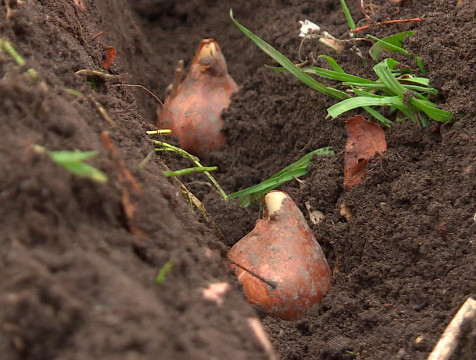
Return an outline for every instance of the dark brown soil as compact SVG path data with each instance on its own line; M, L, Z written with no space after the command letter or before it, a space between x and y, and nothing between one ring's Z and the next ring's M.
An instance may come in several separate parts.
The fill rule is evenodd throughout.
M312 226L334 271L332 291L326 295L318 313L294 322L264 317L263 323L281 359L425 359L464 299L476 295L476 100L475 96L476 10L474 0L458 6L455 1L378 1L370 22L425 16L425 21L372 28L367 32L379 37L411 29L417 33L406 41L406 48L423 59L433 86L441 91L436 103L454 113L454 124L433 123L426 129L407 121L385 130L389 151L369 164L365 181L347 193L343 191L343 151L347 137L342 118L326 120L326 108L335 102L310 90L289 76L264 69L273 62L235 28L227 14L231 6L237 19L296 62L331 54L348 73L372 76L372 71L349 49L338 55L314 40L305 43L299 55L298 20L311 19L339 38L347 38L348 28L338 1L152 1L65 1L0 1L0 38L9 40L28 63L19 67L4 51L0 52L0 275L0 359L268 359L262 346L250 330L247 318L257 316L237 286L228 292L221 306L205 299L202 292L211 283L226 281L236 285L223 263L225 250L252 229L260 211L258 204L243 210L234 200L225 204L200 175L181 179L201 199L225 236L222 240L193 213L174 183L162 176L163 161L173 168L189 166L172 155L151 158L143 167L138 166L154 148L146 131L155 128L156 101L142 90L121 85L141 84L163 97L178 58L189 64L201 38L215 37L224 51L231 76L243 87L224 114L228 145L202 162L220 167L215 177L228 193L256 184L313 149L332 145L337 155L315 159L306 177L283 185L309 219L305 203L325 214L325 221ZM76 177L32 150L35 143L51 150L97 150L100 154L90 162L110 176L107 185ZM131 224L123 209L116 159L111 159L101 143L100 133L106 130L141 188L134 224L143 236L131 235ZM106 81L97 79L97 93L85 78L73 74L79 69L100 69L106 46L116 47L117 57L109 72L123 77ZM475 349L475 321L465 324L459 346L451 359L473 360ZM175 266L159 287L154 281L161 267L171 258ZM347 1L356 20L363 18L358 1ZM344 202L355 217L349 223L338 211ZM23 72L31 67L40 74L36 81ZM75 97L67 89L80 90L85 96ZM103 106L110 119L100 114L96 104ZM397 58L416 68L410 58ZM74 3L84 3L84 11Z

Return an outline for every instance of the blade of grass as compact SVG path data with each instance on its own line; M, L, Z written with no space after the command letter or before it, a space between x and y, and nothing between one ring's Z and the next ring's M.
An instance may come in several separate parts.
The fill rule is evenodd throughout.
M186 175L192 173L210 171L214 171L218 169L215 165L211 167L198 167L186 168L175 171L163 171L163 174L167 177L179 176Z
M345 73L345 71L337 64L336 60L329 56L325 55L320 55L317 57L324 59L328 62L330 66L334 71L339 72Z
M377 42L370 48L369 53L374 61L380 61L380 54L383 49L385 49L391 52L400 52L404 54L409 54L409 52L403 48L403 41L407 36L411 36L415 33L411 31L407 31L401 33L393 34L384 38L380 39L376 37L369 34L366 36Z
M258 184L231 194L227 197L232 198L237 198L241 197L240 205L246 207L254 201L265 195L269 191L292 179L305 175L307 172L307 168L311 162L312 155L334 155L334 153L330 147L326 147L315 150L305 155L295 162L276 173L266 180Z
M172 269L174 264L172 259L171 259L165 263L159 271L155 281L156 283L156 285L160 285L165 281L166 277L168 274Z
M182 156L182 157L187 158L193 162L198 168L203 168L202 164L200 163L199 158L178 147L172 145L165 142L158 141L153 139L153 144L158 147L154 149L156 152L167 151L176 153ZM203 172L209 179L217 189L220 193L224 200L227 201L228 197L217 181L213 177L208 171L204 170Z
M429 82L430 83L428 78L420 77L401 77L403 78L398 77L398 80L403 83L409 82L412 83L419 84L417 85L429 86Z
M367 106L364 107L364 111L365 110L371 115L383 124L384 126L389 127L394 123L379 112L371 107Z
M34 145L33 150L40 154L47 154L51 159L55 163L72 173L78 176L91 179L92 180L101 183L105 183L109 180L106 174L92 166L83 162L97 156L98 152L96 151L87 151L83 152L79 151L50 151L39 145Z
M345 15L346 19L351 30L355 29L356 27L356 25L354 21L346 4L345 0L340 0L341 5Z
M374 71L385 86L395 95L402 96L405 91L403 87L398 81L395 76L391 72L392 64L389 64L390 59L387 58L376 65L373 68Z
M372 106L393 106L401 110L405 110L406 108L403 102L401 97L397 96L389 96L383 97L378 96L374 97L357 97L344 100L328 108L328 116L334 118L350 110L361 107Z
M338 72L318 67L313 67L309 68L302 69L307 73L313 73L320 76L328 79L335 80L343 82L352 82L368 84L376 84L376 82L371 80L352 75L340 72Z
M325 155L334 155L334 153L331 147L324 147L326 148L321 148L313 151L305 155L297 161L281 170L272 176L271 176L270 180L281 175L282 174L295 169L299 168L306 167L311 163L311 159L314 155L318 156Z
M299 80L311 88L321 93L322 94L340 99L344 99L341 93L336 91L335 89L329 88L320 83L305 73L286 57L269 44L254 34L249 30L234 19L232 10L230 8L230 17L236 26L260 48L264 52L286 69L289 72Z
M351 82L343 82L342 85L360 88L360 89L377 90L385 93L389 95L392 94L389 89L385 85L380 83L370 84ZM432 95L436 95L439 93L436 89L429 87L425 87L413 85L401 84L405 90L412 90L421 93L426 93Z
M415 99L417 98L412 98L410 103L422 111L432 119L441 122L446 122L452 119L452 113L440 109L436 107L436 105L431 102L427 100Z

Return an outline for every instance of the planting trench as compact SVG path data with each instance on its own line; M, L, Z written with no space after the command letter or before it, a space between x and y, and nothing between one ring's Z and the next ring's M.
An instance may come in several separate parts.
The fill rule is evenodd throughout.
M9 41L28 63L18 67L5 52L0 52L0 200L0 353L2 359L78 359L101 358L128 359L265 359L269 356L249 327L249 318L258 318L222 262L227 249L252 229L261 211L256 203L244 210L234 201L225 203L200 175L180 178L203 203L225 236L221 241L184 200L175 183L162 176L162 162L175 169L190 165L172 154L155 157L138 167L152 150L151 137L144 132L155 128L157 102L143 90L122 85L142 84L162 98L179 58L188 66L202 37L216 37L227 60L230 73L242 88L224 114L227 147L201 160L207 165L218 165L217 180L227 193L258 183L313 149L332 145L337 155L316 158L305 177L282 186L299 205L324 250L334 274L333 285L317 313L293 322L266 317L262 321L278 356L285 359L425 359L464 299L475 295L476 186L475 51L474 2L440 1L377 1L373 21L426 16L423 22L377 27L369 33L379 37L411 29L417 33L406 41L406 48L423 59L433 86L441 91L436 103L456 116L455 124L433 124L424 129L407 121L385 130L389 151L369 164L365 181L346 193L343 189L343 151L347 137L342 119L326 119L326 108L335 102L310 90L289 76L264 69L271 61L233 25L227 14L232 7L238 20L296 62L323 54L332 55L347 72L361 76L373 76L351 50L336 54L316 41L306 41L299 55L298 20L311 19L337 37L346 39L348 28L338 1L105 1L4 1L0 5L0 37ZM76 177L32 150L33 143L51 150L97 150L100 154L90 162L109 176L107 185ZM124 212L117 158L123 159L142 190L132 196L137 208L133 224ZM97 93L85 78L73 74L80 69L101 69L106 46L113 46L118 53L109 73L123 76L114 80L96 80ZM475 322L466 323L453 359L471 359L475 350ZM233 285L220 305L203 297L208 285L225 280ZM120 154L110 157L99 136L105 130ZM160 268L172 258L174 266L160 286L154 282ZM320 210L326 217L320 224L311 224L306 203L311 211ZM360 1L347 1L355 20L361 20ZM339 212L344 201L355 217L349 222ZM40 80L32 80L22 73L30 66L38 72ZM78 98L66 89L81 91L84 95ZM416 68L411 59L397 58ZM108 117L98 111L98 104L106 110ZM162 138L176 144L172 137Z

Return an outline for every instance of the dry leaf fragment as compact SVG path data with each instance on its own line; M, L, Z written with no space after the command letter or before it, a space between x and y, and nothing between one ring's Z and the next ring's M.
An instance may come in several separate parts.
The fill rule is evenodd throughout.
M325 217L324 213L318 210L312 210L312 208L309 201L308 200L305 204L307 211L308 209L309 218L312 223L316 225L318 224L325 219Z
M115 58L116 54L116 50L114 47L110 46L109 45L106 49L106 58L103 62L103 67L106 71L111 66Z
M345 203L342 203L340 206L340 215L344 217L347 221L352 221L354 217L353 213L350 210Z
M345 123L348 134L344 157L344 187L348 192L353 186L361 183L365 175L365 168L369 159L382 153L387 150L387 146L385 138L385 134L379 125L366 120L362 116L358 115L357 116L347 119Z

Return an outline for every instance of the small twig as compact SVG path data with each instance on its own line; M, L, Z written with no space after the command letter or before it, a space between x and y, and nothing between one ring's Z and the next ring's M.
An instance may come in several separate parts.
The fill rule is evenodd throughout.
M93 41L104 34L104 31L101 31L95 35L91 37L91 41Z
M249 273L251 275L255 277L261 281L268 285L272 288L275 289L277 288L279 284L275 281L267 279L259 275L253 271L248 269L242 265L228 258L226 260L233 264L234 265Z
M369 15L366 13L365 8L364 0L362 0L360 1L362 13L364 14L365 18L369 20L371 19Z
M352 33L356 33L367 29L383 25L388 25L397 23L414 22L418 22L426 20L423 18L412 18L410 19L402 19L390 20L373 24L368 25L357 28L351 30Z
M6 20L10 19L12 15L12 11L9 3L9 0L5 0L6 14L5 20Z
M155 152L154 150L151 150L146 156L137 166L137 168L141 169L145 167L148 163L152 157Z
M448 360L457 346L462 324L476 315L476 299L468 298L463 304L446 328L437 344L426 360Z
M124 77L124 75L116 75L110 74L95 70L83 69L76 71L75 74L81 76L97 76L103 78L107 80L113 80L120 79Z
M116 122L111 119L106 111L102 105L98 102L91 96L89 96L89 99L92 101L99 113L108 124L113 128L118 128Z

